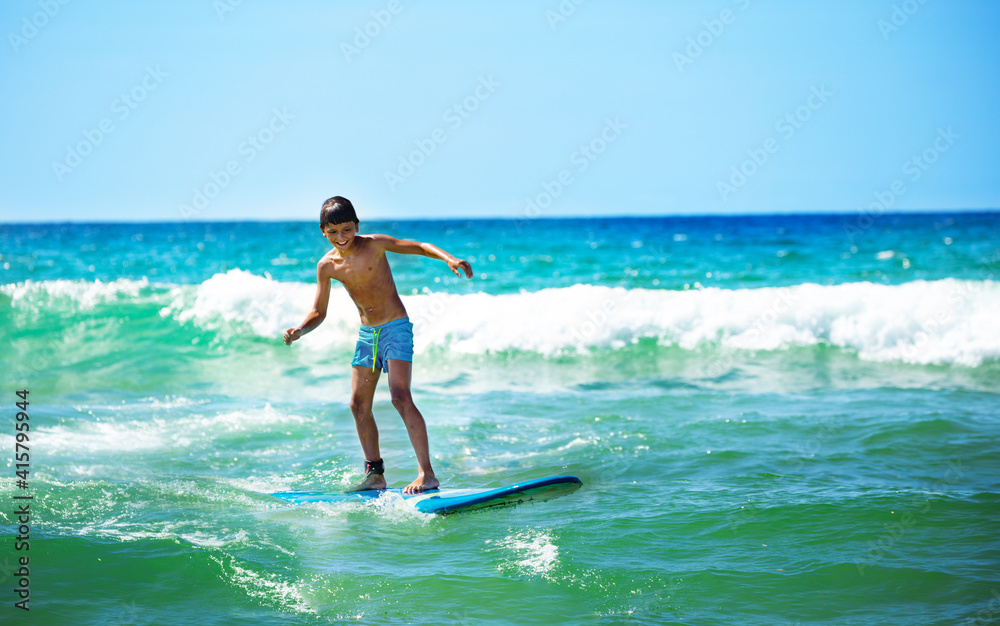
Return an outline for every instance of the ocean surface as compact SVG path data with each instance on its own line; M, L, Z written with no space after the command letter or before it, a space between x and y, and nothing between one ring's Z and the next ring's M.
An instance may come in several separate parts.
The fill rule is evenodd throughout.
M390 254L394 277L415 328L414 396L428 423L433 463L445 487L491 487L560 473L580 476L585 486L566 498L503 510L441 517L420 515L389 496L370 503L289 505L267 495L282 489L338 490L360 477L363 460L348 405L358 312L336 283L326 323L290 348L281 343L282 331L301 322L315 293L315 262L330 247L314 222L0 225L0 358L7 404L0 489L0 622L7 624L977 624L1000 623L1000 213L955 214L362 222L360 230L431 242L473 263L474 280L458 279L441 261ZM390 486L405 486L415 475L415 458L383 380L374 401ZM29 390L29 488L19 486L14 457L17 390ZM30 550L16 551L15 495L30 495ZM30 613L17 609L18 557L30 555Z

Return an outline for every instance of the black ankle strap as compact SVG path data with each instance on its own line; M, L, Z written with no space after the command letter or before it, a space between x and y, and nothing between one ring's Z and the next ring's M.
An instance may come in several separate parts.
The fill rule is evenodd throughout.
M382 459L379 459L375 461L365 461L365 471L366 475L371 474L377 474L379 475L384 474L384 465Z

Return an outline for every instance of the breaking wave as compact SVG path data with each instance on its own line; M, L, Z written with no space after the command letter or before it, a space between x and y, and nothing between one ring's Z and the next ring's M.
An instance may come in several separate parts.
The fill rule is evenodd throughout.
M863 360L974 366L1000 358L1000 283L949 278L936 281L915 281L894 285L858 282L829 285L807 284L749 289L708 288L689 290L631 289L583 284L510 294L425 292L401 296L415 327L415 351L441 349L460 354L483 354L511 351L533 352L548 356L600 349L619 349L644 340L692 351L715 345L731 349L777 351L801 346L828 345L851 351ZM155 300L162 319L224 335L278 340L285 329L300 323L312 303L315 287L305 283L281 282L238 269L215 275L199 285L151 285L145 281L119 281L104 284L84 281L51 281L0 286L14 310L57 306L79 311L108 303L128 314L127 301L140 297ZM334 287L326 322L299 344L306 350L353 347L357 334L357 310L343 289Z

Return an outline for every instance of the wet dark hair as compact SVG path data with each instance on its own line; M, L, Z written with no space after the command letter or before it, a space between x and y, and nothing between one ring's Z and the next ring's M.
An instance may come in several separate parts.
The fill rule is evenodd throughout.
M339 196L335 196L326 200L322 206L320 217L320 225L322 230L328 225L339 224L353 221L359 227L359 221L352 203L346 198Z

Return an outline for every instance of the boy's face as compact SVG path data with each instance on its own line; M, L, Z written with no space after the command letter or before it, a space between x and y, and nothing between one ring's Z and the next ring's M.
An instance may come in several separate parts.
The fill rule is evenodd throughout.
M327 240L337 249L342 251L350 249L354 242L355 235L357 234L357 226L354 221L335 224L327 224L322 231Z

